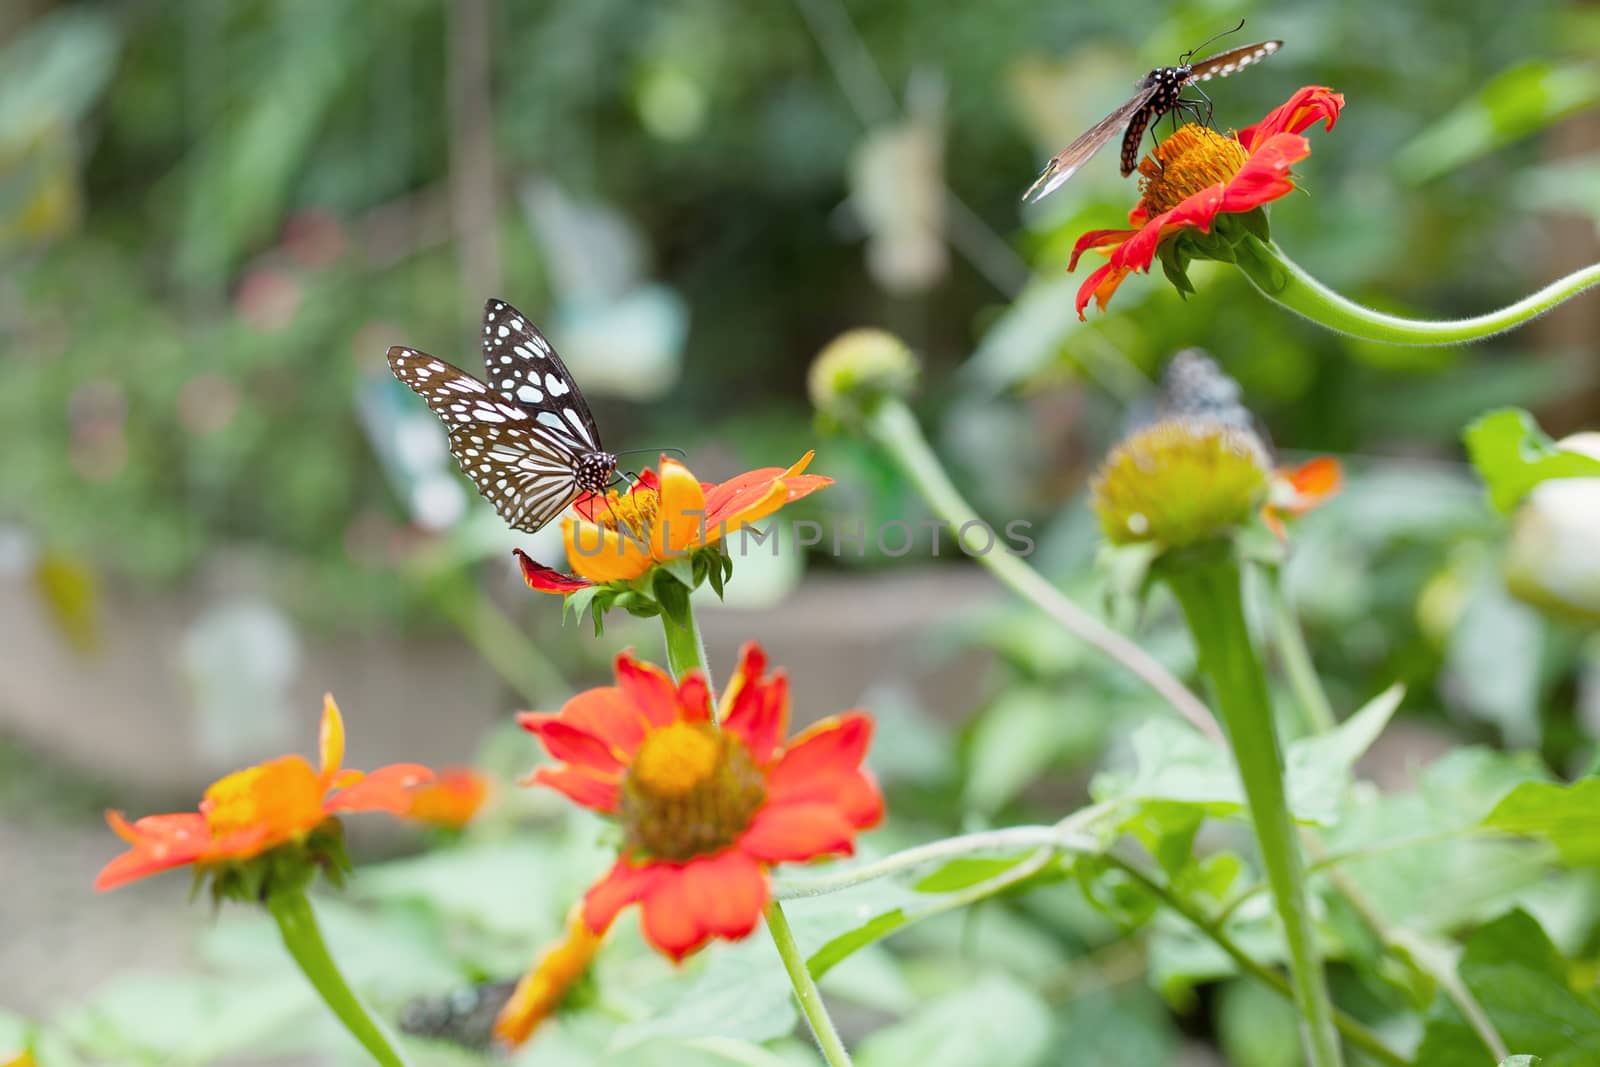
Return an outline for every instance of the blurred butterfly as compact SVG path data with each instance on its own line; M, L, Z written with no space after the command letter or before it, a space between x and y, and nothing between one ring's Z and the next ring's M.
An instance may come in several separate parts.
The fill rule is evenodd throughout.
M553 520L583 492L603 493L616 477L617 456L603 449L595 421L575 381L547 339L521 312L501 299L490 299L485 306L482 337L487 382L428 354L403 346L390 347L386 357L396 377L423 398L449 429L449 451L480 492L513 529L532 533Z
M1196 121L1210 122L1210 98L1199 101L1182 98L1184 89L1215 77L1225 77L1280 50L1283 42L1274 40L1235 48L1196 63L1190 62L1195 53L1206 46L1210 40L1182 55L1177 66L1154 69L1137 82L1135 95L1048 161L1042 173L1023 195L1024 202L1035 202L1062 186L1124 127L1121 151L1121 174L1126 178L1137 166L1141 141L1147 128L1170 111L1186 114ZM1235 32L1243 26L1243 21L1225 33Z

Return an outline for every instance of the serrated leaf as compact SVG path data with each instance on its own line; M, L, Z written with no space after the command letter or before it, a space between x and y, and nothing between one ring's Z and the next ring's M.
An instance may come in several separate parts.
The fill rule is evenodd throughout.
M1520 409L1507 408L1485 414L1468 426L1463 435L1470 459L1487 485L1492 504L1502 513L1508 512L1536 485L1551 478L1600 477L1600 459L1561 448L1542 431L1529 413Z
M1484 820L1484 826L1516 834L1540 838L1555 845L1563 861L1574 866L1600 865L1600 778L1585 778L1569 785L1535 782L1520 784L1503 798Z

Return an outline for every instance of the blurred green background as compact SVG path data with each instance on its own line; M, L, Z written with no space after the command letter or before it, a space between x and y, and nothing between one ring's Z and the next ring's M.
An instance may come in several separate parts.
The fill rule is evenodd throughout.
M1290 255L1343 294L1391 311L1443 318L1496 307L1600 256L1600 9L1591 3L1355 0L1345 3L734 0L393 0L77 3L11 0L0 13L0 670L0 1007L48 1018L137 962L178 970L203 909L173 917L173 885L93 901L86 886L115 843L96 823L100 806L187 805L210 777L264 754L310 747L320 691L334 689L351 723L353 762L482 760L511 778L534 757L504 726L513 707L554 707L628 642L659 658L654 631L617 621L600 642L514 578L510 547L559 563L559 536L513 537L457 473L427 409L388 376L383 350L405 342L472 368L483 299L503 295L543 326L585 388L611 448L679 446L702 478L791 462L810 446L838 485L806 502L803 518L924 518L916 496L868 446L815 431L803 387L810 356L844 327L879 324L903 335L927 362L919 413L958 481L988 516L1036 523L1040 567L1087 603L1104 593L1081 491L1100 454L1149 403L1152 377L1175 349L1200 343L1237 379L1283 455L1338 453L1351 479L1342 499L1302 524L1289 577L1341 714L1398 678L1409 694L1369 773L1398 791L1441 751L1529 749L1560 774L1588 766L1600 728L1600 656L1590 638L1511 599L1498 575L1503 528L1461 458L1460 428L1486 407L1524 405L1555 435L1595 424L1600 411L1600 298L1582 297L1521 331L1473 348L1411 349L1349 341L1283 314L1227 269L1196 269L1199 296L1183 302L1159 277L1130 279L1106 313L1078 323L1065 258L1083 229L1120 224L1137 192L1104 157L1036 210L1017 203L1044 158L1121 101L1139 75L1244 17L1239 41L1282 37L1282 53L1212 90L1219 127L1246 126L1305 83L1344 91L1348 107L1334 132L1313 131L1298 194L1272 206L1273 235ZM1128 733L1153 711L1143 693L997 592L949 543L893 559L868 547L746 559L707 625L720 664L752 636L793 669L802 721L864 700L885 718L874 761L891 792L891 842L1070 809L1094 768L1126 759ZM1099 1063L1288 1063L1247 1045L1254 987L1213 983L1199 1002L1146 989L1140 945L1041 906L989 940L1005 997L1033 996L1110 1042ZM432 963L456 978L512 972L566 906L554 892L538 921L471 966L437 945ZM1051 929L1072 977L1028 990L1036 974L995 947ZM1146 642L1176 668L1189 669L1187 645L1158 603L1144 621ZM555 819L551 806L508 798L502 824ZM208 1062L232 1049L171 1050L150 1062ZM870 1018L910 1014L910 1001L871 1004ZM961 955L960 933L916 951ZM1595 936L1590 915L1571 924L1576 946Z

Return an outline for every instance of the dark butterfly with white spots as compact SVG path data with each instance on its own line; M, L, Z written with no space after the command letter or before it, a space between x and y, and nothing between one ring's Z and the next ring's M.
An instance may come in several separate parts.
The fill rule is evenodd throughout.
M1146 129L1169 112L1185 113L1197 121L1210 122L1210 98L1198 101L1182 98L1183 91L1197 83L1229 75L1279 51L1283 42L1274 40L1235 48L1198 62L1190 62L1193 56L1204 44L1182 55L1177 66L1154 69L1137 82L1135 95L1048 161L1045 168L1021 199L1034 203L1061 186L1114 137L1120 128L1124 130L1121 151L1121 176L1126 177L1137 167L1140 147Z
M487 382L428 354L403 346L390 347L386 357L396 377L423 398L449 429L449 451L480 492L513 529L533 533L551 521L584 492L603 493L616 477L617 456L603 449L595 421L575 381L548 340L521 312L503 300L491 299L485 304L482 337Z

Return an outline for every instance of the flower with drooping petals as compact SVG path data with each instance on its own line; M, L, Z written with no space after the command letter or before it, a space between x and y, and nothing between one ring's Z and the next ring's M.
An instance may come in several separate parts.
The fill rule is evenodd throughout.
M335 816L348 812L383 810L398 816L415 817L420 788L433 784L435 772L418 764L391 764L369 774L341 767L345 743L344 721L331 695L326 696L320 732L320 768L315 770L303 756L288 755L230 774L209 786L196 812L148 816L129 823L119 811L107 811L109 826L131 847L108 863L96 878L95 889L103 891L170 868L188 865L219 875L286 845L305 845L306 863L335 864L342 860Z
M1343 481L1342 466L1333 457L1318 457L1296 467L1279 469L1274 472L1268 494L1268 499L1262 510L1263 521L1281 541L1288 537L1283 520L1298 517L1324 504L1341 490Z
M559 1009L577 983L586 974L603 940L605 931L593 931L583 917L583 907L581 903L572 908L567 918L566 931L561 940L548 947L518 983L511 996L499 1013L493 1027L494 1038L512 1047L520 1046L543 1021Z
M558 714L526 714L520 721L562 765L537 769L529 781L556 789L578 803L616 819L624 841L616 864L585 896L582 916L592 932L604 932L622 908L639 903L645 939L666 955L679 961L714 938L740 939L756 928L768 899L767 867L852 852L857 833L878 824L884 812L881 792L862 765L873 725L866 713L852 712L825 719L785 742L789 708L788 682L784 673L767 674L765 653L753 641L746 646L714 719L706 681L699 671L686 672L678 684L664 671L624 653L616 659L616 686L590 690L571 699Z
M633 582L659 564L713 544L731 532L764 519L786 505L832 483L832 479L803 473L815 453L809 452L790 468L763 468L747 472L719 484L701 483L682 463L662 456L659 474L647 470L628 491L580 497L572 506L578 517L565 519L562 526L568 559L577 574L569 576L535 561L519 550L515 551L526 582L534 590L564 595L592 585Z
M1089 249L1109 250L1109 261L1089 275L1077 293L1076 307L1081 320L1091 299L1102 309L1130 272L1149 271L1160 249L1182 235L1211 235L1230 244L1255 230L1265 235L1265 217L1250 214L1296 188L1291 166L1310 155L1310 143L1299 133L1320 120L1331 131L1344 105L1343 95L1321 86L1307 86L1297 92L1258 123L1229 136L1190 122L1177 130L1140 163L1141 199L1128 216L1132 229L1105 229L1086 232L1075 244L1068 270L1074 270L1081 255ZM1186 257L1227 258L1207 255L1204 243L1196 243ZM1178 256L1173 266L1181 277L1185 256Z

